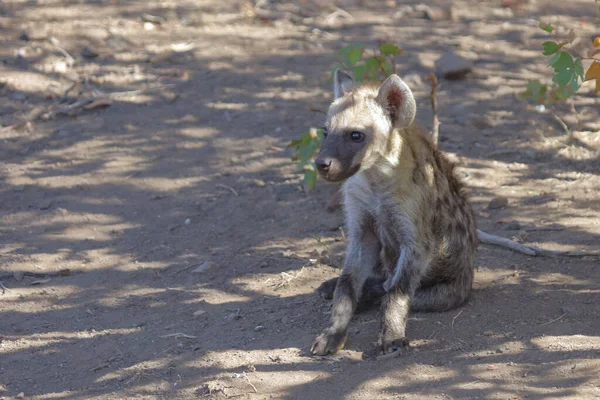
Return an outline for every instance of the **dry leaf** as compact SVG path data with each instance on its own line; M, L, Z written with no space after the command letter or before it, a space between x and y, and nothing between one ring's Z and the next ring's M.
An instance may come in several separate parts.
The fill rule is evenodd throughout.
M596 60L594 60L594 61L590 66L587 72L586 72L584 81L595 80L596 80L596 84L595 88L594 93L596 93L600 92L600 61Z

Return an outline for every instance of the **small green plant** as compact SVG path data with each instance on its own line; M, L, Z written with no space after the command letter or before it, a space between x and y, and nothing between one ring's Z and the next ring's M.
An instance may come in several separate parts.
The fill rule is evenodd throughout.
M550 40L542 43L543 55L550 57L548 65L553 68L552 83L548 85L537 80L528 81L527 88L523 95L534 102L543 103L564 100L574 95L580 88L582 82L596 80L594 93L600 92L600 43L600 37L596 37L593 42L593 48L588 51L587 57L582 58L573 56L569 50L577 36L574 30L570 30L568 37L563 40ZM551 35L555 29L552 25L541 22L539 27ZM587 70L584 70L583 60L592 60Z
M304 176L304 186L307 191L313 190L316 184L317 176L316 166L314 162L314 158L320 146L323 136L323 129L311 128L298 139L293 141L288 145L294 149L292 160L296 161L303 172Z
M383 79L392 74L395 66L395 61L394 57L401 54L402 50L397 45L388 42L381 43L377 50L373 51L373 55L365 57L366 47L361 45L350 45L346 46L339 51L338 55L339 63L332 68L331 73L332 79L335 70L340 69L353 72L354 78L358 81Z
M385 42L380 44L376 50L370 51L363 45L347 45L338 52L338 63L331 69L331 78L337 69L352 71L356 81L385 79L392 74L395 68L395 57L403 52L396 44ZM304 175L304 186L307 191L313 190L316 185L317 173L314 159L320 147L323 136L322 129L311 127L298 139L291 142L288 146L294 149L292 160L297 162ZM373 55L366 55L369 51Z

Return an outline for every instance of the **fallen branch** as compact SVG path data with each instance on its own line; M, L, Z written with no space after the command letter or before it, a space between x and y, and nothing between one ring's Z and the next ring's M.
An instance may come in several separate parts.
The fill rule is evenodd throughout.
M563 313L562 315L557 318L554 319L545 323L540 324L537 326L544 326L558 321L564 317L568 313Z
M515 241L505 238L489 234L478 229L478 238L481 243L489 244L507 248L517 252L531 256L545 256L552 257L556 256L579 257L600 257L600 252L595 252L560 250L550 250L535 246L524 245Z
M44 273L30 272L23 272L21 276L26 276L38 278L52 277L61 276L68 276L72 275L72 271L69 269L62 269L58 271ZM16 272L0 275L0 280L11 278L15 278Z
M183 333L171 333L173 334L169 334L161 336L161 338L176 338L176 339L180 338L193 339L197 338L197 336L190 335Z
M437 89L439 85L439 81L434 73L430 73L427 79L431 81L431 91L430 96L432 108L433 116L432 139L435 144L438 144L439 138L439 125L440 125L438 117L437 108L437 98L436 100Z
M477 230L478 238L481 243L494 245L506 248L524 254L531 256L559 256L582 257L600 257L600 252L570 251L562 251L545 249L535 246L528 246L509 239L494 235L489 234L481 230ZM432 72L428 77L432 84L430 96L433 114L432 141L438 145L439 135L439 120L437 114L437 105L436 94L439 83L435 75ZM567 133L571 134L565 123L555 113L553 115ZM558 230L562 228L534 228L530 230Z
M143 89L128 91L105 93L95 89L90 97L78 100L71 104L56 107L50 106L45 111L40 107L33 110L23 121L7 127L1 128L0 131L12 130L20 128L40 118L46 120L51 119L57 116L70 113L81 108L86 109L92 109L98 107L109 106L112 100L118 100L124 97L132 96L151 92L167 88L172 85L160 85L162 86L151 87ZM65 98L68 94L75 86L75 84L65 91L63 98Z
M236 197L239 197L239 195L237 191L231 187L227 185L223 184L216 184L216 187L228 190L232 192Z

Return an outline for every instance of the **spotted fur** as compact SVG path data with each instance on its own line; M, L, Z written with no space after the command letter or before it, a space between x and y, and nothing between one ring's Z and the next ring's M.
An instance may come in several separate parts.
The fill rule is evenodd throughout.
M348 247L343 271L335 286L331 326L315 340L311 351L316 355L332 353L342 348L347 336L348 325L360 301L379 297L382 301L382 320L379 347L380 353L387 353L406 346L405 326L409 309L416 311L444 311L460 306L467 301L472 287L477 241L475 218L453 165L414 121L416 109L412 93L400 78L394 75L379 87L349 85L349 76L337 71L336 76L336 98L329 110L326 124L329 134L322 146L318 159L325 160L337 168L319 172L328 180L343 180L344 206L348 240ZM361 143L348 143L347 132L358 130L365 134ZM335 285L331 281L323 285L330 290Z

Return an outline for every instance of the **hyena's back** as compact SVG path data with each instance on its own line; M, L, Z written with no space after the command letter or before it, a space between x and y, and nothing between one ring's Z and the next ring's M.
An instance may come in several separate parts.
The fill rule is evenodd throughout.
M416 311L444 311L460 306L468 299L472 286L477 244L477 235L475 219L470 205L464 192L463 186L457 176L453 165L438 149L422 131L416 130L406 138L414 160L413 180L416 185L425 188L423 193L424 201L418 203L420 208L416 214L423 218L419 225L421 238L432 253L432 259L411 302L411 310ZM433 183L430 187L423 182L429 166L433 166Z

